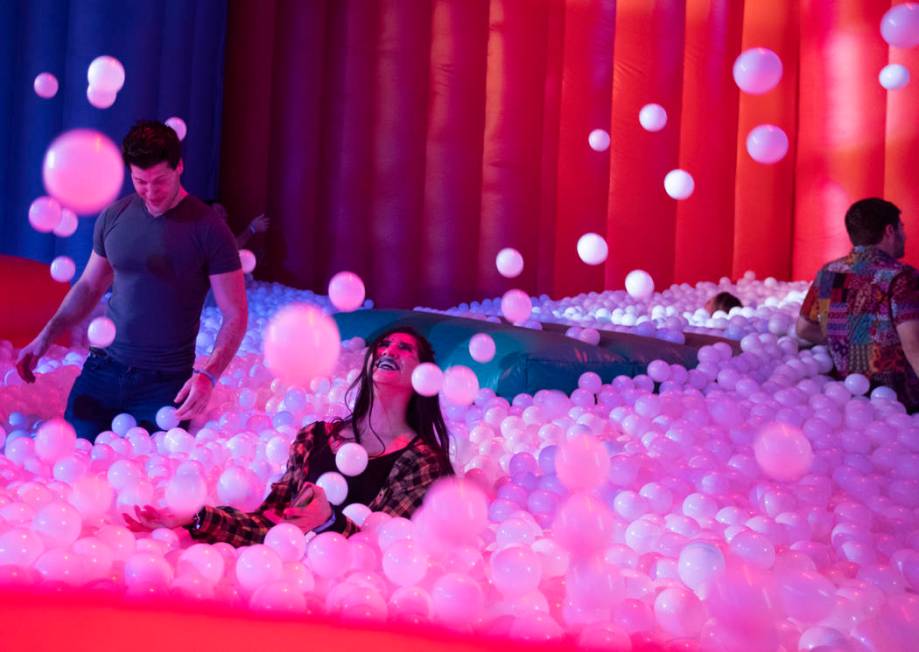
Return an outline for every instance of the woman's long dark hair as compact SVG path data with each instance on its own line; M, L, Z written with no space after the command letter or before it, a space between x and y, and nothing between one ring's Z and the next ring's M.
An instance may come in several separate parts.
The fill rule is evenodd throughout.
M373 376L376 351L380 343L386 338L397 333L406 334L414 338L420 362L435 362L434 351L428 340L411 327L404 326L388 329L369 343L363 361L361 373L347 391L346 399L350 404L350 397L357 392L350 415L341 421L350 426L358 443L360 443L359 422L365 421L373 433L369 418L373 407L374 399ZM414 391L407 407L406 422L422 440L439 454L446 470L453 472L449 456L450 445L448 432L437 395L429 397L423 396Z

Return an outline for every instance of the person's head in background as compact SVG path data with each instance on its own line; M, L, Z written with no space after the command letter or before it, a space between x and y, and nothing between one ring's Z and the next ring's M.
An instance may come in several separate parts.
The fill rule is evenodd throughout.
M729 292L723 291L713 296L706 302L705 307L709 314L713 314L720 310L728 314L733 307L743 307L742 302L735 296Z
M875 246L897 260L905 255L905 236L900 209L891 202L878 198L866 198L853 203L846 212L845 224L852 246Z
M175 206L180 197L181 187L180 177L183 171L180 142L174 130L161 122L149 120L143 120L135 124L122 141L122 157L129 170L136 193L144 202L146 208L151 215L158 216Z

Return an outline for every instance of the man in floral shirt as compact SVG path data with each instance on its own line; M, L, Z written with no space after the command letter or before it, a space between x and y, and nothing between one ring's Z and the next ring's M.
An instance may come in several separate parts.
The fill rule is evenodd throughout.
M837 373L841 378L856 372L867 376L873 386L885 385L895 390L900 401L912 412L919 408L919 271L899 261L905 254L905 236L899 208L883 199L869 198L854 203L845 214L845 225L854 249L846 256L828 263L820 269L804 300L796 328L798 336L814 343L827 345Z

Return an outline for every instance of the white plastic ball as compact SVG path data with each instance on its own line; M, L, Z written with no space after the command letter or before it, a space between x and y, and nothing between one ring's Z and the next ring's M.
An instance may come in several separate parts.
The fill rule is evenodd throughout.
M598 234L594 233L586 233L580 237L577 243L577 251L580 258L583 262L589 265L599 265L605 262L608 256L608 246L606 240Z

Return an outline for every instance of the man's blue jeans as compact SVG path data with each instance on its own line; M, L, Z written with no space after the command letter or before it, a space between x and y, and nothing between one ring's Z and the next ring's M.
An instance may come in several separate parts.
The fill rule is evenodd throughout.
M128 413L135 417L139 425L152 433L159 429L155 424L156 411L165 406L175 406L173 399L192 374L191 367L186 371L164 371L127 366L115 360L102 350L91 348L80 375L76 379L70 393L64 418L75 428L78 437L94 441L99 433L110 429L114 417L121 413Z

